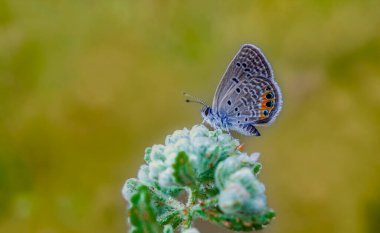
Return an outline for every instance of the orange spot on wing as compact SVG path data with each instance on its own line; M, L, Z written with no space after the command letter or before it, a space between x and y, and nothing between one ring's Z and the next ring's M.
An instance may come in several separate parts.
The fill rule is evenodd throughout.
M270 88L270 90L266 90L266 88L269 86L264 86L262 90L263 91L261 97L262 101L260 105L260 114L259 118L261 119L265 119L269 117L269 113L266 117L263 113L264 113L264 110L270 111L274 108L274 104L273 103L271 107L268 107L266 106L267 102L272 101L274 102L275 100L275 98L267 99L266 96L269 92L270 93L274 91Z
M271 110L273 109L273 105L272 107L267 107L266 104L267 102L274 101L274 99L268 100L266 97L266 95L270 92L264 92L261 97L262 97L261 108L261 110Z

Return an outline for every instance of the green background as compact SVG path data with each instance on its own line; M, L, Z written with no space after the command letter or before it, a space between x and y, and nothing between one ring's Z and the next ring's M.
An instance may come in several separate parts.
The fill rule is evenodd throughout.
M201 122L198 105L185 104L182 92L187 91L211 103L214 91L227 65L243 43L254 43L263 50L273 66L276 78L283 91L284 107L276 122L271 127L261 128L262 137L251 138L239 136L249 152L259 151L264 168L260 177L266 183L269 205L277 211L278 216L264 233L318 233L322 232L345 233L378 233L380 229L380 0L305 1L279 0L232 1L100 0L32 1L0 0L0 232L14 233L103 232L126 232L126 204L121 195L121 187L127 178L136 176L138 168L143 162L144 148L153 144L163 143L166 135L184 127L188 127ZM217 228L205 224L202 232L224 232Z

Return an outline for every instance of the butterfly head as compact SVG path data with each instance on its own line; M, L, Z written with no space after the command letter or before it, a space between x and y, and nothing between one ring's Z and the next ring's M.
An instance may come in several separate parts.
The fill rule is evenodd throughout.
M207 105L204 101L197 97L191 95L187 93L185 93L183 94L187 97L186 102L191 103L197 103L202 105L203 106L201 110L201 114L205 122L209 123L210 124L214 121L214 117L213 112L211 107Z
M220 128L227 129L227 127L223 127L223 125L220 118L217 114L215 114L212 108L208 106L204 106L201 110L201 114L203 119L203 122L205 122L210 125L214 128Z
M201 111L201 113L202 117L206 120L212 117L212 108L208 106L204 106Z

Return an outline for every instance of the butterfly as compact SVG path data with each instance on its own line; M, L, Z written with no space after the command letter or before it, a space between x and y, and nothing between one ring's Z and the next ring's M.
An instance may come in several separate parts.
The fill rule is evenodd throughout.
M194 100L185 100L188 102L196 102L200 103L204 106L201 111L204 121L216 129L221 129L227 131L236 131L247 136L260 136L260 132L256 128L256 126L263 126L273 123L281 110L283 101L280 88L274 79L273 71L269 62L259 48L251 44L243 44L229 65L220 82L215 93L212 106L206 105L203 101L198 98Z

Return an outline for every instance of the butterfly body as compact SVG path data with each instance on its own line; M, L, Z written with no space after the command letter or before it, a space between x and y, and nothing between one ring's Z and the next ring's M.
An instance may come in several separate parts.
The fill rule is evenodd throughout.
M253 45L249 44L244 44L238 52L228 67L219 84L215 94L212 106L205 106L201 111L204 121L213 127L228 131L232 130L248 136L261 136L255 126L267 125L273 122L276 118L282 107L282 97L280 88L274 79L272 68L260 49Z
M260 134L258 130L252 125L254 124L240 124L237 126L235 126L236 122L232 119L229 119L227 114L223 113L213 113L211 107L205 107L201 112L204 121L214 128L217 129L221 129L226 131L230 131L231 130L236 131L244 135L249 136L255 135L256 136L260 136Z
M226 114L222 112L217 112L219 113L213 112L213 111L211 107L205 106L201 111L202 116L205 122L212 126L214 128L218 128L227 131L233 126L229 120L227 114Z

